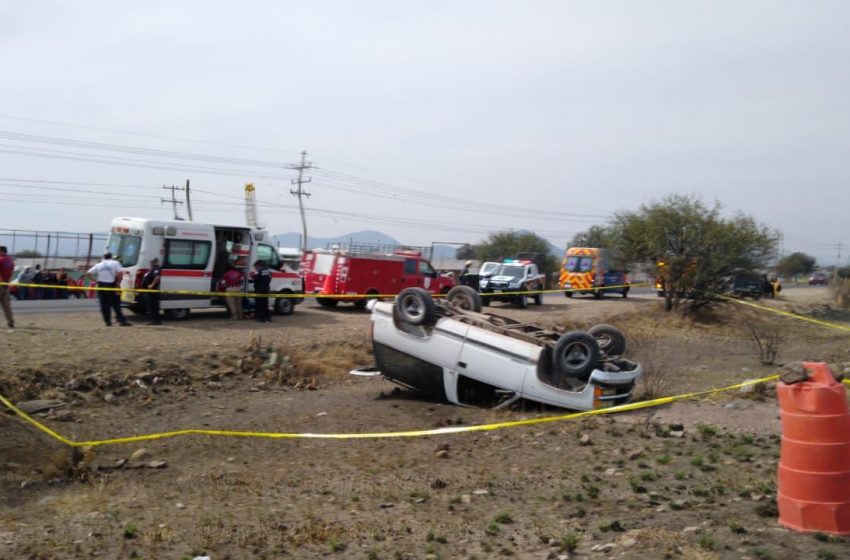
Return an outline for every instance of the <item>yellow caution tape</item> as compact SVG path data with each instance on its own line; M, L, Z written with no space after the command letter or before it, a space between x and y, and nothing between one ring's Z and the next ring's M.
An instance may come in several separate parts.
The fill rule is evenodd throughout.
M112 445L164 439L188 435L199 435L248 438L281 439L332 439L341 440L416 437L488 431L524 426L528 426L583 418L598 415L638 410L672 403L679 400L693 398L738 389L747 386L769 382L778 379L778 374L766 377L742 382L728 386L667 397L581 412L538 418L468 426L456 426L431 429L387 432L345 433L289 433L196 429L187 429L125 437L77 442L64 437L29 416L0 394L0 402L24 420L51 437L73 447Z
M310 293L284 293L276 292L265 294L259 294L252 292L229 292L186 290L162 290L138 288L126 289L119 287L102 287L94 285L86 286L60 286L48 284L18 283L18 287L53 289L51 290L125 292L132 294L158 293L162 294L219 297L278 298L290 298L294 299L314 297L329 299L393 299L399 294L332 294ZM633 283L618 285L593 287L587 290L575 289L562 289L519 291L480 294L484 296L512 296L524 294L528 295L552 293L574 292L644 286L648 283ZM432 297L445 297L446 294L432 294ZM0 286L13 284L0 282Z
M720 294L716 294L707 292L711 295L732 302L742 305L769 312L779 315L839 330L850 332L850 326L840 324L813 318L774 308L735 298Z

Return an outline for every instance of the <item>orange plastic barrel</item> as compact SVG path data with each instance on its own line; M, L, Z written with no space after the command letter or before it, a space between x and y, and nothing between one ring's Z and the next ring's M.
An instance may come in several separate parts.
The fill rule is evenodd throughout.
M809 380L793 384L778 383L777 391L781 412L782 433L777 496L780 525L798 531L850 535L850 412L843 384L837 382L828 366L821 362L804 362L803 366L809 371Z

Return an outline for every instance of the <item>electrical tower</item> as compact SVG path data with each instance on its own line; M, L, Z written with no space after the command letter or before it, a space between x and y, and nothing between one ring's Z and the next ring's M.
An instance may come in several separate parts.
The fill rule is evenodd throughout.
M307 231L306 220L303 202L303 197L308 197L311 195L303 190L303 185L307 183L311 182L312 178L304 178L303 174L304 170L314 168L311 162L306 161L307 152L302 150L300 164L291 164L286 167L290 169L298 170L298 177L291 180L291 184L297 185L297 189L290 189L291 194L298 197L298 201L302 224L302 239L301 248L304 253L307 249Z
M247 183L245 186L245 201L246 223L249 227L259 228L257 210L255 187L253 183Z
M176 195L176 191L183 189L173 185L171 186L163 186L162 189L171 191L171 198L169 199L161 198L161 203L171 202L173 208L173 212L174 220L182 221L184 219L179 216L177 206L183 204L183 201L177 200Z

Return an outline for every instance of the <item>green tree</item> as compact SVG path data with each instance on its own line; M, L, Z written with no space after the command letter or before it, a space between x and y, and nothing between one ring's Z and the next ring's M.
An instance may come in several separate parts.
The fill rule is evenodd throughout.
M795 252L779 260L776 267L777 273L786 276L791 276L799 274L808 274L812 272L816 265L816 258L802 252Z
M846 266L838 268L837 273L838 277L842 278L843 279L850 279L850 266Z
M543 273L547 273L557 270L559 263L558 258L550 254L550 246L548 241L531 232L518 232L511 230L492 232L485 241L473 247L475 256L479 261L500 261L505 258L510 258L521 252L536 253L540 255L537 263Z
M570 247L585 247L608 248L612 245L611 230L605 226L601 225L593 225L586 231L577 234L573 237Z
M22 250L16 252L15 255L16 258L40 258L44 256L38 251L36 250Z
M755 221L752 217L742 214L727 218L721 216L721 206L717 201L710 207L694 196L670 195L661 200L643 205L636 211L617 213L607 228L611 246L629 262L665 262L659 273L664 282L664 295L667 310L678 309L683 301L688 303L681 309L686 312L715 300L713 295L726 290L731 274L756 270L765 267L775 253L779 237L778 233Z
M470 244L464 244L456 250L455 259L462 260L475 258L475 251L474 247Z

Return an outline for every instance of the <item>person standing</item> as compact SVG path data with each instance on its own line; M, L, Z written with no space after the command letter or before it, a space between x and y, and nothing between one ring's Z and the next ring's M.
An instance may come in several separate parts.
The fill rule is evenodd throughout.
M269 294L271 285L272 275L271 271L263 260L255 261L255 269L252 275L254 284L254 293L259 295L264 294ZM271 322L268 305L269 303L267 296L255 297L255 318L257 322Z
M243 274L232 265L228 265L227 270L219 281L218 288L219 291L230 292L234 293L241 292L244 278ZM243 303L241 297L227 295L223 298L233 320L243 320Z
M11 282L11 277L14 270L14 262L12 258L7 255L7 246L0 246L0 308L1 306L9 329L14 328L14 320L12 312L9 291L9 282Z
M147 310L151 318L151 324L156 325L161 325L160 310L161 290L161 268L157 258L153 258L150 262L150 269L144 276L141 284L142 288L155 291L146 292L145 297L147 305Z
M112 326L111 317L111 311L114 311L116 319L121 326L131 326L121 311L119 291L116 289L122 279L123 273L120 263L114 260L110 251L103 254L103 260L87 271L87 276L94 277L98 288L97 292L101 311L106 326Z

